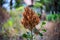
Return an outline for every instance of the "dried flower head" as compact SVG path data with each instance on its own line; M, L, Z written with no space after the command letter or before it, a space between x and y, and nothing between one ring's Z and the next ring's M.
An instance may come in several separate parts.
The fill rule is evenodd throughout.
M33 10L28 7L27 8L26 6L25 11L23 14L24 18L23 17L22 23L24 26L26 28L31 30L32 29L38 24L40 20L38 16L37 16Z

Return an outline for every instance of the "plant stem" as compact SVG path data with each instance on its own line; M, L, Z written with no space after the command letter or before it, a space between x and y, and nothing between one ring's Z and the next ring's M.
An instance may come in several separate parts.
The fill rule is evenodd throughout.
M31 36L30 40L33 40L33 36L32 31L31 29Z

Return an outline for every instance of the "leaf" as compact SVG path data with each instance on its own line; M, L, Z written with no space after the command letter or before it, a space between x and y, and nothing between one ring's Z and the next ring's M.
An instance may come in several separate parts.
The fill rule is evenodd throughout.
M47 23L43 21L42 24L43 25L45 25Z
M23 37L26 38L27 38L27 34L23 34Z
M43 36L43 34L39 32L39 35L42 36Z
M45 28L44 30L43 28L42 31L46 32Z

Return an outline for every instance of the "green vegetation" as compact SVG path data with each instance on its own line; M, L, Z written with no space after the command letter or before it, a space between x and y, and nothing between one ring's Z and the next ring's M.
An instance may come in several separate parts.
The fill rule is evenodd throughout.
M46 32L48 30L44 29L45 24L47 23L44 21L41 23L41 30L42 32L39 31L38 29L35 28L33 29L34 34L31 36L31 33L30 30L27 30L26 28L24 28L24 26L22 25L21 20L22 20L23 16L22 14L24 12L24 9L26 5L24 4L23 0L15 0L15 3L14 4L12 0L10 1L10 3L6 2L5 0L0 0L0 10L1 10L1 6L5 11L7 11L6 9L8 8L4 6L4 4L8 3L8 5L7 6L9 7L8 12L9 13L10 17L7 21L2 24L2 31L1 30L4 40L8 40L9 38L13 38L14 39L14 38L17 39L17 35L19 37L21 36L23 39L26 38L26 39L32 38L35 34L37 34L42 37L44 32ZM36 0L34 1L35 4L32 7L31 9L33 9L33 11L38 8L40 9L40 12L37 13L38 14L39 18L41 18L42 15L42 10L44 10L47 13L48 12L48 14L46 14L46 21L54 21L55 23L56 21L60 21L60 14L59 11L60 11L60 0L57 0L55 1L55 0L40 0L40 1L38 1ZM2 17L2 18L4 18L5 16L2 14L2 12L5 13L4 11L0 11L0 14L2 14L4 17ZM53 12L51 15L50 11ZM45 6L45 10L44 10L44 6ZM1 20L1 17L0 17L0 20ZM36 11L38 11L37 9ZM4 19L2 19L3 21ZM40 19L41 22L41 19ZM55 4L57 4L55 5ZM28 5L28 6L30 6ZM55 12L55 14L54 13ZM0 15L0 16L2 16ZM0 22L2 22L0 21ZM32 24L34 24L32 23ZM4 7L3 7L4 6ZM34 9L33 8L34 8ZM50 14L49 13L50 13ZM26 22L25 22L26 23ZM42 32L43 32L43 33Z
M46 19L49 21L56 21L60 20L60 14L50 14L46 16Z

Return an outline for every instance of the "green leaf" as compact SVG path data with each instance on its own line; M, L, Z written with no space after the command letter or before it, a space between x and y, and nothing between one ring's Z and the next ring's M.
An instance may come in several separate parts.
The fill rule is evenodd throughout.
M44 30L43 28L42 31L46 32L45 28Z
M23 37L26 38L27 38L27 34L23 34Z
M43 25L45 25L47 23L43 21L42 24Z
M43 36L43 34L39 32L39 35L42 36Z

